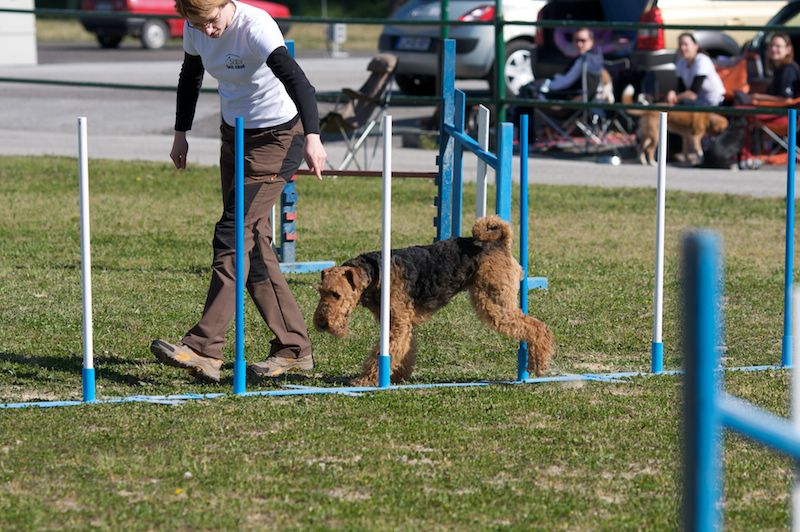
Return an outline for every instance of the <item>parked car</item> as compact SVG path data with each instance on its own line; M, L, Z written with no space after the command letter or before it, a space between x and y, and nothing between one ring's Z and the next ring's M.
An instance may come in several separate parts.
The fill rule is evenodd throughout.
M79 17L83 26L89 33L94 33L101 47L106 48L117 48L126 35L131 35L139 38L145 49L157 49L163 47L170 37L183 37L184 20L179 18L173 0L82 0L81 9L88 13ZM287 18L291 15L289 8L281 4L260 0L240 0L245 3L262 9L275 18ZM279 22L282 32L286 33L290 27L287 23ZM157 15L173 15L177 18L161 18ZM138 16L114 16L122 14L134 14Z
M381 52L388 52L397 56L399 61L395 79L400 89L407 94L418 95L434 95L438 64L438 51L440 44L440 26L390 25L384 26L378 45ZM449 36L456 40L456 77L460 79L486 79L492 86L494 78L494 27L487 26L454 26L449 28ZM530 52L536 30L535 26L507 25L504 29L505 51L505 78L507 90L510 94L516 95L520 87L533 80L530 59ZM448 14L449 20L472 21L492 21L495 16L495 3L491 0L450 0ZM440 20L440 0L410 0L389 17L393 20ZM542 0L507 0L502 3L505 20L526 20L535 21L539 9L546 3Z
M767 21L765 25L785 26L785 30L790 36L795 53L795 61L800 60L800 16L800 1L794 0L785 5ZM756 78L765 78L770 75L766 59L771 33L762 31L756 34L744 47L744 52L752 67L749 71L750 76Z
M621 22L646 22L668 24L716 25L737 24L759 24L766 20L771 9L777 9L786 2L780 1L705 0L631 0L624 2L609 0L551 0L540 10L539 18L543 20L561 20L565 19L594 20ZM627 62L622 72L624 79L616 87L618 92L623 84L632 83L637 87L648 74L654 84L650 89L658 96L675 87L674 62L678 31L648 30L637 31L615 31L612 38L626 40L629 48L619 47L619 53L607 54L607 58ZM566 69L572 60L563 51L564 38L557 42L555 29L544 29L537 34L535 52L533 58L534 72L537 77L549 77ZM713 57L738 55L741 49L740 44L728 34L720 31L702 30L693 32L702 49Z

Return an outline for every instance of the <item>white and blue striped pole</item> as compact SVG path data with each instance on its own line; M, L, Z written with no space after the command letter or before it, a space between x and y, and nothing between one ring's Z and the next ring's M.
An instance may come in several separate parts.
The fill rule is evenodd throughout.
M92 286L91 279L90 223L89 202L88 161L87 117L78 117L79 159L80 221L81 261L82 287L82 316L83 356L82 379L82 393L84 402L95 402L95 372L93 360Z
M664 259L665 206L666 172L667 146L667 112L660 112L659 118L658 160L657 175L657 203L656 226L656 249L654 293L654 327L653 340L651 346L651 372L656 373L663 372L663 293Z
M244 123L243 117L237 117L235 122L235 258L235 351L233 389L234 395L243 395L246 390L246 372L244 352L244 247Z
M786 208L785 253L784 311L784 334L782 344L781 365L785 367L792 365L792 339L791 335L792 309L792 286L794 246L795 188L796 148L796 131L797 113L796 109L789 109L788 114L789 128L787 178Z
M390 384L390 369L391 365L390 346L390 305L391 271L391 196L392 162L392 117L386 114L383 118L382 130L383 134L383 160L382 225L381 278L381 323L380 344L378 360L378 387L387 388Z
M523 314L528 314L528 299L529 295L528 278L528 171L528 122L529 118L527 114L521 116L520 127L520 247L520 265L522 269L522 278L520 282L520 307ZM518 363L517 380L522 381L530 377L527 370L528 362L528 347L526 341L521 341L518 350Z

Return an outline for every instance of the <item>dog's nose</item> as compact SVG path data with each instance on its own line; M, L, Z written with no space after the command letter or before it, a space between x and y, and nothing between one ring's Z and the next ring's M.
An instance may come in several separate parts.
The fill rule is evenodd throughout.
M317 321L315 325L319 331L324 331L327 329L328 325L329 324L325 321Z

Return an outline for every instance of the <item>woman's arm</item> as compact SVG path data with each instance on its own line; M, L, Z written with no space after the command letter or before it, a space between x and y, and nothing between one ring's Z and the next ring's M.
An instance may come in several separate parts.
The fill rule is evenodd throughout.
M188 143L186 139L186 131L191 129L204 74L204 68L201 57L185 53L183 62L179 76L176 101L176 107L175 132L170 157L176 168L181 169L186 168L186 159L188 152Z

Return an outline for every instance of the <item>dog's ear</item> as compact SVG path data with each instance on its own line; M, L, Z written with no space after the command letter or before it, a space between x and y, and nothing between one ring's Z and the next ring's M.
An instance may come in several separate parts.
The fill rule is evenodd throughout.
M353 290L358 290L362 288L365 283L365 278L364 274L362 270L358 268L346 268L344 272L345 278L350 285Z

